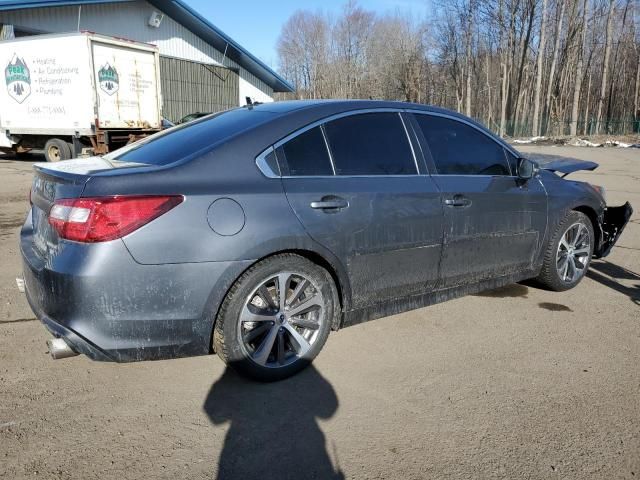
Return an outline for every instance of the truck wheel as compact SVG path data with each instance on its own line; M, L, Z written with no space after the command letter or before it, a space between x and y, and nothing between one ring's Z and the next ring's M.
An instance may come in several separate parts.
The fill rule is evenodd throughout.
M75 151L73 143L69 142L66 142L68 146L70 154L70 159L77 158L77 156L75 152L74 153L74 149Z
M63 140L56 138L52 138L47 141L45 145L44 152L45 157L48 162L56 162L64 160L67 160L71 158L71 151L68 143Z
M306 259L297 255L288 253L274 256L260 262L246 271L230 289L219 311L214 329L213 341L216 351L223 361L244 375L262 381L275 381L291 376L304 368L318 355L328 337L334 317L338 314L339 300L335 284L327 271Z

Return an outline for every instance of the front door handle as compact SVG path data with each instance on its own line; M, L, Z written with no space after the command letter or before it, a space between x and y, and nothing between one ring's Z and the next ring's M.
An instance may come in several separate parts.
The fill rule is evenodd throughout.
M323 196L320 201L312 201L310 204L311 208L316 209L324 209L335 210L347 208L349 205L348 201L340 197L334 196Z
M457 194L459 195L455 195L451 198L448 198L444 200L444 204L451 207L465 207L471 205L471 200L464 196Z

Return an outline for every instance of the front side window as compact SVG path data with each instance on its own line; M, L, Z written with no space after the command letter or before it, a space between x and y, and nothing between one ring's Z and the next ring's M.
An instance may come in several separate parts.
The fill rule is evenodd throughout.
M426 140L438 173L442 175L510 175L509 167L506 160L503 147L482 132L462 122L434 115L416 114L415 118Z
M333 171L321 128L319 126L303 132L285 143L275 151L280 163L283 174L289 176L316 176L333 175Z
M380 113L366 113L348 116L327 122L324 127L327 139L336 171L336 175L398 175L417 174L416 168L408 138L401 119L398 113L388 112Z

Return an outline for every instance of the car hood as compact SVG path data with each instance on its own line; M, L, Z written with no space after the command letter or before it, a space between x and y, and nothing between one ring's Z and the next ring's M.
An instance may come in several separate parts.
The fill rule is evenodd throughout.
M562 173L566 175L574 172L583 170L590 171L597 169L599 164L591 161L587 161L573 158L555 155L541 154L530 154L526 157L536 162L540 168L545 170Z

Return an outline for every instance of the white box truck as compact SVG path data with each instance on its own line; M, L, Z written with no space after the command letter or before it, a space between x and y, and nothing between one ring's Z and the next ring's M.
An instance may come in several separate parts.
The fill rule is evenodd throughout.
M160 130L162 125L158 49L152 45L85 32L64 34L39 35L0 42L0 67L4 72L4 85L0 85L0 151L27 152L32 149L43 149L48 161L64 160L84 154L99 155Z

